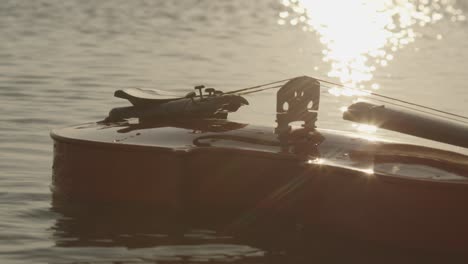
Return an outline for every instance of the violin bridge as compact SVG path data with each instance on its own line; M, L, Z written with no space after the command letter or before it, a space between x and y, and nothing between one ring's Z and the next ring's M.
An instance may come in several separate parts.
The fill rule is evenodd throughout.
M274 132L279 135L289 134L291 130L290 122L302 121L305 122L301 125L306 129L312 131L316 129L315 122L317 121L320 95L320 85L319 81L313 78L305 76L298 77L291 80L278 90L277 95L277 113L276 118L277 126Z

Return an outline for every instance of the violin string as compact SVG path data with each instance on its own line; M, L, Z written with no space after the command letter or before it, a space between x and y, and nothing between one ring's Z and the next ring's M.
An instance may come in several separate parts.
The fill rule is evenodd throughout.
M396 106L411 110L416 111L430 115L438 117L445 119L454 121L466 124L468 124L468 122L463 120L458 119L451 117L446 116L430 112L408 106L383 100L374 98L370 99L373 100L385 103Z
M264 87L270 85L284 82L289 81L295 78L297 77L294 77L294 78L290 78L278 81L276 81L264 84L257 85L250 87L240 89L226 92L223 94L231 94L238 93L254 89Z
M396 106L414 111L430 115L454 121L459 122L466 124L468 124L468 122L466 121L451 117L444 115L439 114L427 111L413 107L405 105L392 102L387 100L374 98L370 97L369 100L371 100L388 104ZM333 88L333 87L325 85L321 85L321 87L329 88Z
M403 100L391 97L376 93L372 92L369 92L369 95L364 95L367 96L374 96L383 98L394 101L426 109L440 113L468 120L468 117L460 115L445 111L426 106L418 104ZM345 86L345 85L329 81L323 79L315 78L318 81L338 86L344 88L361 91L360 89L352 87Z
M239 93L237 94L240 95L245 95L258 92L272 89L280 88L284 85L278 85L274 86L265 88L261 88L256 90L251 91L247 91Z
M377 93L368 91L364 91L360 89L354 87L350 87L345 85L330 81L324 79L312 77L323 84L321 86L328 88L334 88L329 86L323 85L325 83L352 90L369 93L360 96L372 97L370 96L380 97L389 100L394 101L428 110L446 115L468 120L468 117L445 111L430 107L415 103L391 97ZM227 92L224 94L231 94L236 93L240 95L245 95L267 90L274 89L283 87L280 85L265 88L261 88L269 85L281 83L292 80L296 77L278 81L257 85L250 87L240 89ZM381 102L385 102L389 104L397 105L405 108L440 117L447 118L447 116L438 115L434 113L432 113L415 108L406 107L400 104L391 103L388 101L380 100ZM457 121L459 122L466 123L468 122L453 118L449 118L451 120ZM373 101L378 99L372 98Z

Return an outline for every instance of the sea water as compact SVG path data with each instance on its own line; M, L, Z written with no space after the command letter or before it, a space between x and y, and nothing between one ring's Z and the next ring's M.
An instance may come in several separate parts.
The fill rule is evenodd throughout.
M318 260L299 250L291 252L281 247L267 247L263 244L224 236L208 228L195 228L179 219L145 209L128 212L121 208L94 211L89 208L76 215L54 210L51 201L52 142L48 134L51 129L83 122L102 120L112 107L128 105L125 101L113 97L114 90L132 87L163 89L184 95L196 85L203 84L227 91L301 75L309 75L468 116L468 24L465 16L468 11L468 2L450 0L402 1L368 0L316 1L312 0L181 0L174 1L152 0L111 0L99 1L77 0L1 0L0 8L0 263L190 263L204 262L271 263L325 263L330 260L345 263L353 262L339 250L331 250L320 255ZM319 127L354 131L360 127L340 120L341 109L354 100L353 91L329 87L323 88ZM275 91L248 95L251 106L245 107L232 116L237 120L274 126ZM405 260L412 255L406 251L396 251ZM353 255L360 256L372 253L370 248ZM307 253L314 252L314 246L305 247ZM291 245L298 249L305 245Z

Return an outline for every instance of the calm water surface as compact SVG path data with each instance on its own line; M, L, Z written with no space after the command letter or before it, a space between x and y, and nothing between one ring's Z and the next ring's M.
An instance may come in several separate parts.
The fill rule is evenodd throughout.
M418 259L413 252L389 250L392 254L379 252L370 247L358 252L349 249L349 244L329 251L314 246L306 249L307 254L251 239L242 239L222 236L211 229L143 208L75 208L68 210L53 209L50 190L52 154L52 143L48 134L52 128L102 119L112 106L127 105L112 96L114 90L131 87L156 88L184 94L196 84L204 84L227 90L305 74L324 78L408 100L467 115L468 89L468 26L465 15L468 10L468 2L445 0L396 1L346 0L321 1L231 0L132 1L116 0L103 1L55 0L1 0L0 5L0 198L0 263L36 263L41 262L78 263L173 263L216 262L261 263L329 262L354 263L354 258L371 256L378 264L392 256L401 260ZM355 130L353 125L339 120L339 109L351 101L346 90L324 90L320 120L320 127ZM233 116L238 120L273 125L274 91L250 96L251 105ZM281 242L282 238L273 236L266 240ZM293 250L305 245L292 245ZM429 256L424 262L435 259Z

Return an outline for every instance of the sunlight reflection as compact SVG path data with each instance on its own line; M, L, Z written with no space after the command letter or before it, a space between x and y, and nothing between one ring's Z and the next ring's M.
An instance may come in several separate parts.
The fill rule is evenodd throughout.
M340 111L343 113L347 111L348 111L348 107L346 106L342 106L344 107L340 107Z
M339 96L363 96L368 95L371 93L368 91L364 90L360 90L356 88L340 87L332 87L327 91L331 94L338 97Z
M374 169L373 168L370 168L361 170L363 172L367 174L368 175L373 175L374 173Z
M316 31L320 37L320 41L325 47L322 51L324 61L330 63L331 67L328 76L337 78L344 84L355 86L356 84L372 80L374 71L379 67L386 67L394 58L394 53L398 50L413 42L419 35L416 26L422 27L447 18L454 22L466 20L461 10L455 8L456 0L329 0L325 1L317 0L281 0L282 5L286 8L279 15L278 24L301 25L305 31ZM349 92L336 94L334 95L356 95ZM373 84L371 89L379 89L379 84ZM442 39L443 35L437 34L434 39Z
M378 128L376 126L364 124L353 124L353 125L358 131L368 133L374 133L376 132Z
M306 161L306 164L317 164L319 165L324 163L324 160L320 158L316 158L314 159L310 159Z

